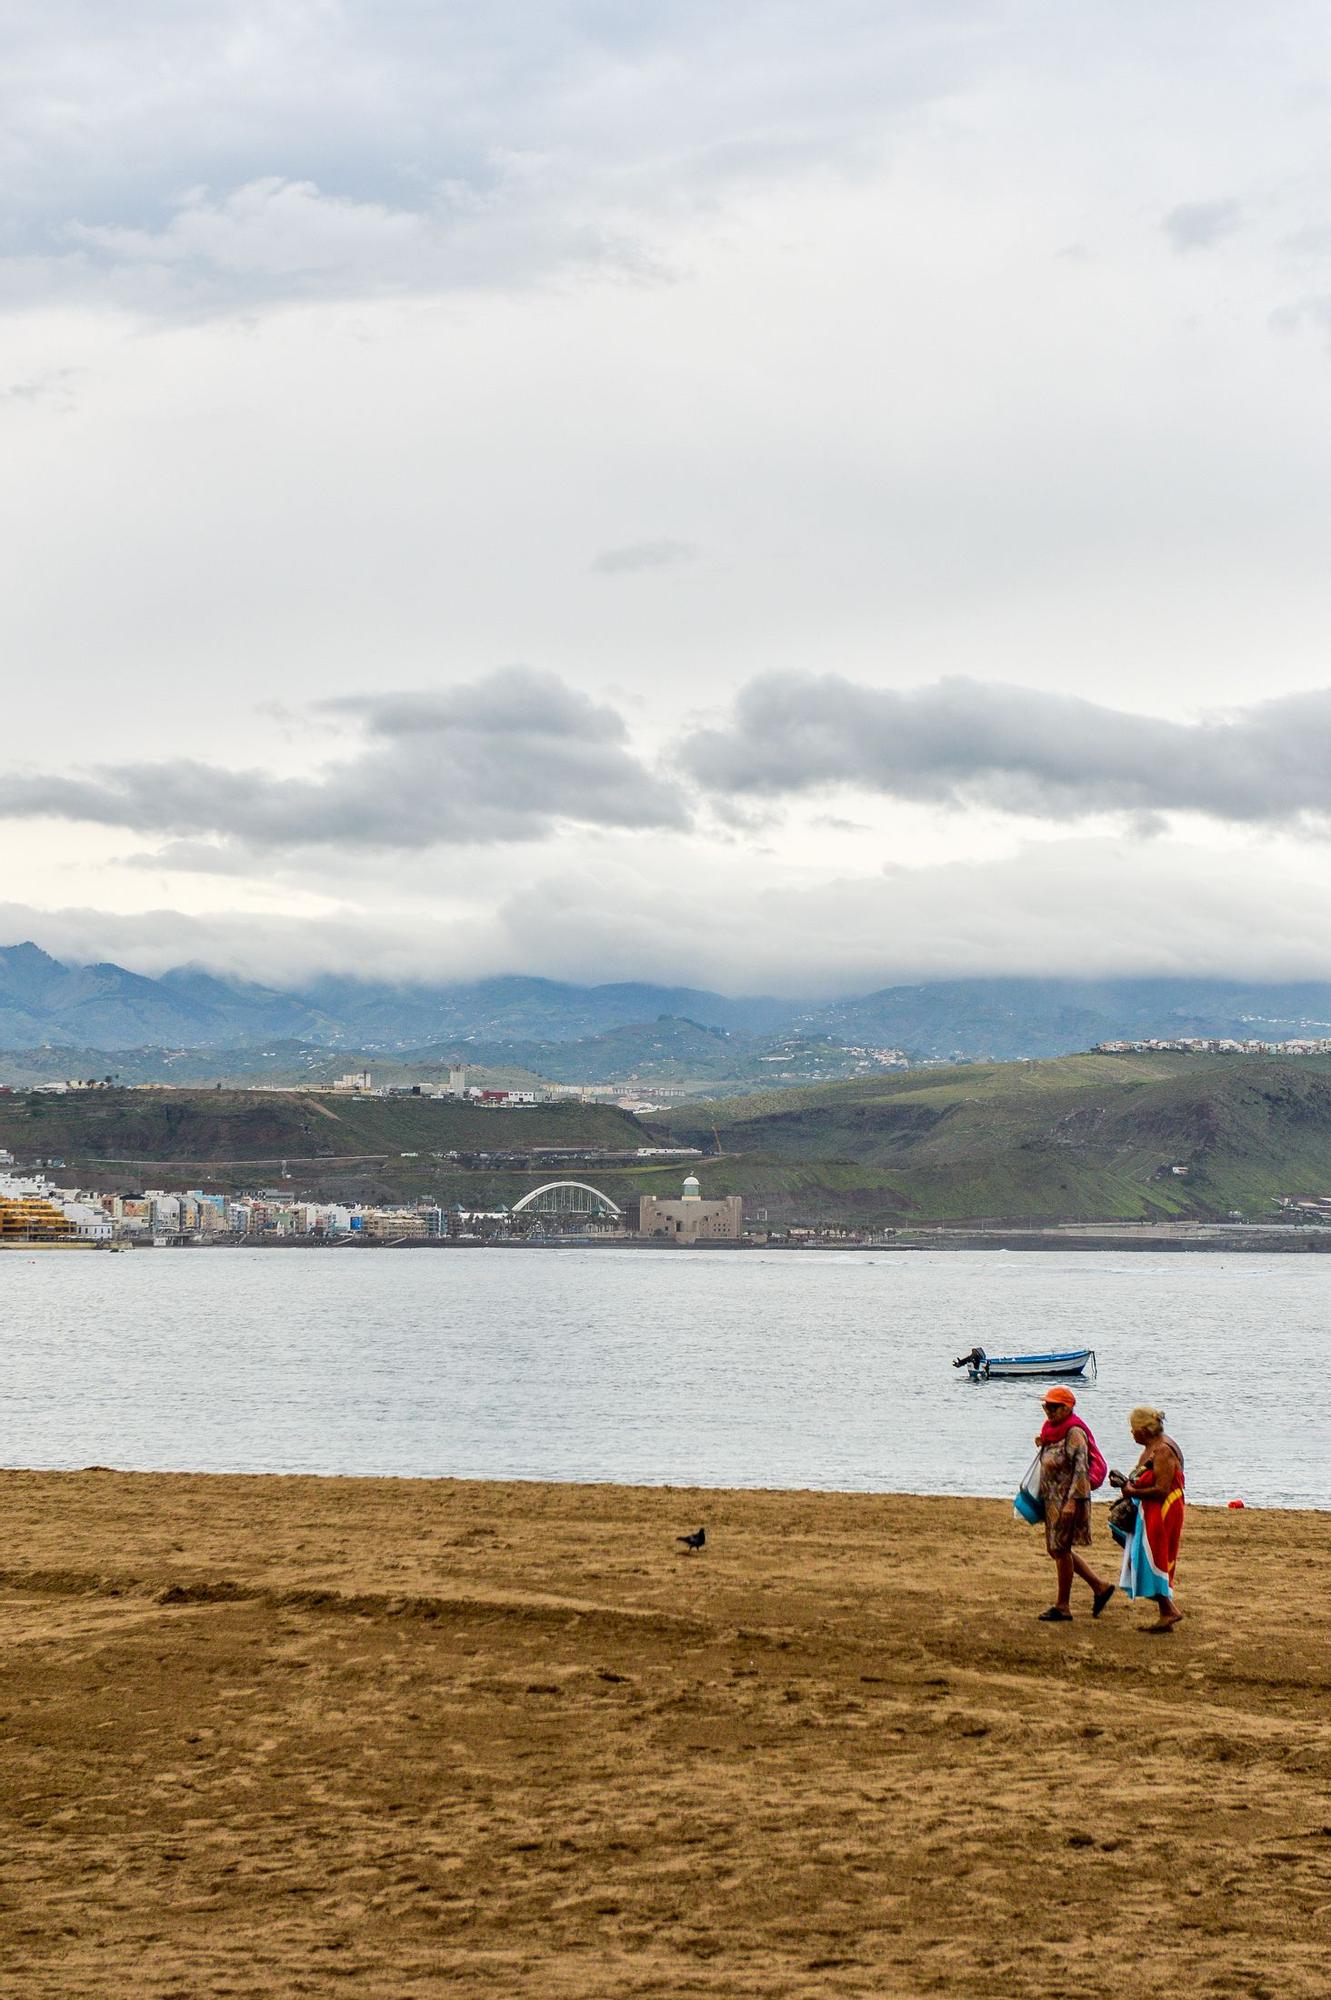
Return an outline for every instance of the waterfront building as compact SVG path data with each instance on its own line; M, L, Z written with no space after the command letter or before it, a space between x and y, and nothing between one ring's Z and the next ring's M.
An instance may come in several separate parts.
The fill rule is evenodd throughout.
M708 1200L703 1198L699 1181L693 1173L684 1180L681 1198L676 1201L665 1201L649 1196L641 1197L638 1234L643 1238L660 1238L684 1244L706 1241L737 1241L741 1237L743 1221L743 1199L737 1195Z
M43 1178L20 1178L0 1172L0 1240L91 1244L111 1240L112 1222L103 1207L73 1190L57 1188Z
M424 1238L431 1233L426 1213L414 1211L379 1210L371 1209L364 1212L362 1220L362 1232L368 1237L383 1241L400 1240L406 1238Z
M146 1197L112 1195L109 1199L109 1210L114 1234L127 1237L141 1236L151 1233L150 1205Z
M59 1207L75 1240L94 1243L111 1241L114 1226L102 1207L80 1199L59 1198Z
M149 1206L149 1225L154 1234L177 1235L181 1229L181 1217L182 1197L161 1189L147 1189L144 1194Z
M35 1243L60 1243L75 1239L74 1228L61 1209L45 1195L28 1189L6 1189L0 1185L0 1244Z
M193 1203L196 1220L195 1226L202 1234L215 1234L227 1229L227 1204L224 1195L208 1194L201 1189L187 1190L187 1198Z

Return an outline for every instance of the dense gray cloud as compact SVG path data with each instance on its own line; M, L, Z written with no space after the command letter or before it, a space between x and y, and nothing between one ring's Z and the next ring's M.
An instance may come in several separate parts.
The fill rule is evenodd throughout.
M733 796L774 798L846 785L905 800L974 805L1059 821L1106 812L1145 814L1184 810L1238 823L1289 823L1331 815L1331 690L1293 695L1190 724L1118 711L1078 698L955 677L908 693L865 687L835 675L759 676L740 690L728 725L695 731L679 748L679 762L694 780L723 801Z
M1178 204L1164 215L1162 225L1174 249L1181 253L1210 248L1236 229L1242 218L1242 205L1235 199L1216 199Z
M185 759L104 767L85 777L11 774L0 789L0 813L10 817L51 817L128 828L138 833L222 837L254 850L325 846L419 849L436 843L479 844L539 839L560 821L623 829L682 827L688 818L680 794L633 755L621 716L550 675L515 667L445 693L387 694L327 702L325 708L360 723L370 741L357 756L328 765L316 778L282 778Z
M651 264L642 239L652 220L709 204L724 187L777 178L813 163L852 163L879 144L886 122L964 82L995 25L967 9L902 0L887 10L828 0L812 37L804 16L781 0L733 0L723 9L695 0L608 8L598 0L495 0L483 10L459 0L340 0L317 6L226 0L188 8L162 0L21 0L6 12L7 59L0 89L0 293L17 296L99 293L143 307L208 307L292 297L511 283L582 263Z

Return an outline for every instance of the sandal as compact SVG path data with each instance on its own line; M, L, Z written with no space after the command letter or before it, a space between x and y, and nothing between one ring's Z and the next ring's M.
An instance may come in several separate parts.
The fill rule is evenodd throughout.
M1091 1618L1098 1619L1114 1594L1116 1586L1109 1586L1103 1590L1094 1594Z
M1043 1622L1072 1622L1072 1613L1055 1606L1048 1609L1037 1615L1039 1620Z

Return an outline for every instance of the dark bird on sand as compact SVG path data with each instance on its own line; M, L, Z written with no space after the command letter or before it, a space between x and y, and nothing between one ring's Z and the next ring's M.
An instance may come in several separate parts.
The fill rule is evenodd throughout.
M706 1543L706 1528L700 1527L695 1533L677 1536L676 1540L685 1545L690 1552L701 1551Z

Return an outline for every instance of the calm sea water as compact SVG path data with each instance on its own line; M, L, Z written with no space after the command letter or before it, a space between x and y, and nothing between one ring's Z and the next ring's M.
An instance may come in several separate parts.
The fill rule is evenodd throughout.
M1038 1387L969 1383L949 1362L977 1340L991 1352L1088 1343L1098 1349L1099 1380L1079 1391L1079 1405L1113 1464L1131 1458L1125 1413L1139 1401L1160 1404L1185 1451L1194 1499L1331 1507L1331 1398L1323 1365L1331 1352L1331 1259L1310 1256L943 1253L725 1253L610 1250L409 1252L192 1250L109 1255L0 1254L0 1323L6 1360L0 1461L16 1466L429 1475L1008 1495L1031 1457Z

